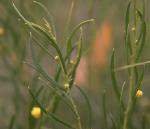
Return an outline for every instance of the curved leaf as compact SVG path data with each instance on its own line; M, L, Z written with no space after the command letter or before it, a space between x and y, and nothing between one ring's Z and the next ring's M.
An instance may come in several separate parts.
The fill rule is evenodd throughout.
M94 19L89 19L91 20L87 20L82 22L75 27L72 31L69 37L68 36L67 45L67 56L70 51L72 47L72 46L71 42L73 37L75 34L80 28L81 27L84 25L94 21Z
M75 85L80 92L83 96L87 105L88 109L88 119L89 117L88 122L88 128L91 129L92 127L92 110L90 102L86 94L82 89L83 88L78 87L80 86Z
M49 18L50 24L52 28L52 30L56 38L56 34L54 22L53 18L49 11L46 7L44 7L46 6L41 3L36 1L33 1L34 3L38 5L45 11Z
M115 66L115 61L114 57L115 51L113 48L113 52L111 58L111 65L110 63L111 75L112 85L115 92L115 94L118 100L120 99L120 92L119 91L117 82L115 72L114 70Z

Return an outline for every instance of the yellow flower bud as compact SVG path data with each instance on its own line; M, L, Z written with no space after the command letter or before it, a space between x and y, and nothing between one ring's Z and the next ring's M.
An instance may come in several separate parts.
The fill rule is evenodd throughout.
M59 58L59 56L55 56L54 59L57 61Z
M37 119L41 117L42 111L41 113L41 108L39 107L33 107L31 111L31 114L33 118Z
M134 31L136 30L134 26L131 30Z
M139 90L137 90L136 95L136 97L142 97L143 95L143 91Z
M69 88L69 84L67 83L64 84L65 89L68 89Z
M76 63L72 60L70 60L70 64L74 64L73 65Z

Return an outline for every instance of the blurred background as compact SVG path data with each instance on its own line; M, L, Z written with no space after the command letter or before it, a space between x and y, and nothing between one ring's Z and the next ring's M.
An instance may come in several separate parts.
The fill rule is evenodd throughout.
M76 84L83 88L89 98L92 108L92 116L93 114L92 123L93 129L105 129L104 124L104 115L102 105L102 99L105 92L106 99L106 108L108 115L108 120L112 125L111 118L115 120L117 117L117 105L112 86L110 76L110 56L114 47L116 51L116 67L125 65L126 63L124 39L124 20L126 8L129 1L121 0L74 0L74 6L69 26L67 28L66 25L72 0L37 0L46 6L53 17L56 28L57 39L61 47L64 48L65 43L64 42L66 37L75 25L79 24L82 21L89 19L95 19L95 24L89 24L84 27L84 52L76 74ZM29 49L29 31L19 17L12 6L12 0L0 0L0 129L7 129L10 121L13 115L17 116L15 120L15 129L28 129L28 120L29 106L32 100L28 92L27 86L24 84L30 82L35 90L41 85L38 79L38 75L30 68L23 64L23 61L31 62L32 61ZM16 6L27 19L43 26L43 18L48 18L44 11L31 0L13 0ZM144 97L140 99L139 104L136 113L146 114L147 121L147 128L150 128L148 123L150 123L150 103L149 99L150 83L150 65L146 65L145 74L142 88L144 92ZM72 88L72 94L79 109L84 127L87 122L87 111L86 104L82 96L77 90L76 88ZM48 73L53 76L55 73L55 65L54 61L49 60L47 56L42 51L38 50L39 57ZM147 12L146 16L147 22L147 41L141 61L145 61L150 60L149 48L150 48L149 40L150 24L150 7L147 7ZM64 104L62 102L57 112L62 118L72 122L72 118ZM124 81L128 81L126 70L117 73L120 86L121 87ZM137 119L134 119L136 129L141 129ZM47 122L49 124L43 125L43 129L47 129L52 126ZM150 5L150 0L147 1L147 6ZM46 89L42 94L48 94ZM37 40L41 41L41 37L37 37ZM58 126L59 129L66 128ZM50 103L51 99L48 100Z

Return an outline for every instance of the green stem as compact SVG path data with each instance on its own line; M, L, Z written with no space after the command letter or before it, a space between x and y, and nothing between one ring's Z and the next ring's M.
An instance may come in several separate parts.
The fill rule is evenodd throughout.
M79 113L75 104L72 98L73 97L70 97L70 101L73 107L74 111L76 115L77 123L78 128L76 129L82 129L81 121Z
M128 129L129 119L130 121L130 116L132 115L131 113L133 105L133 98L134 90L135 80L134 82L135 78L135 70L133 66L131 69L131 72L129 76L129 97L126 112L125 110L123 125L123 129ZM133 6L134 10L133 8L134 14L134 25L135 29L134 33L134 37L133 41L134 39L132 46L133 53L130 55L130 64L134 64L136 63L135 59L136 55L136 28L137 30L136 21L136 0L133 0Z
M133 100L133 96L134 84L134 68L131 68L131 73L129 79L130 79L129 82L130 80L129 85L129 97L128 104L127 108L125 112L123 125L123 129L128 129L128 127L129 117L131 112Z

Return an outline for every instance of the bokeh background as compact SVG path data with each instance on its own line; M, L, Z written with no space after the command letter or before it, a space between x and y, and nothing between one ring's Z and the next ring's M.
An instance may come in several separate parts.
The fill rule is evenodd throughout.
M92 113L93 117L92 121L93 125L93 129L104 129L104 117L102 105L102 100L104 92L105 92L108 117L111 126L111 118L115 120L117 116L116 99L115 99L110 77L110 56L114 47L116 51L116 67L119 66L126 65L124 38L124 20L126 8L129 1L125 0L74 0L75 3L69 27L66 29L66 25L72 0L37 0L46 6L51 13L55 22L57 37L61 47L63 48L65 44L64 41L70 30L81 21L93 18L95 19L95 24L90 24L84 27L84 53L77 71L76 78L76 82L88 95L92 108ZM30 68L23 64L23 61L31 62L31 58L29 50L29 30L26 29L26 25L20 20L12 5L12 0L0 0L0 129L7 129L12 115L17 114L15 129L28 129L28 124L27 115L30 102L32 99L29 94L26 83L30 82L36 90L41 84L38 80L38 75ZM39 24L44 25L43 18L47 18L47 16L40 7L34 4L32 0L13 0L13 1L17 7L26 18ZM139 109L137 109L136 113L145 113L148 120L150 123L150 99L149 101L150 95L149 93L150 89L150 65L147 65L145 71L145 75L142 88L144 92L144 97L141 98L139 102ZM85 102L81 95L76 88L73 88L72 93L79 109L83 123L86 125L87 119L87 111ZM150 60L150 56L149 52L150 46L149 40L150 22L150 1L147 0L146 14L147 24L147 41L141 61L145 61ZM45 68L52 76L55 72L55 63L49 59L43 52L39 50L39 56L42 61ZM61 104L57 112L60 115L66 120L71 121L72 118L64 104ZM124 81L128 81L126 70L117 73L120 87ZM48 124L42 129L46 129L51 126ZM135 121L135 126L140 129L136 120ZM37 40L41 41L41 37L37 37ZM45 89L43 94L48 93ZM65 127L61 127L58 129L62 129Z

